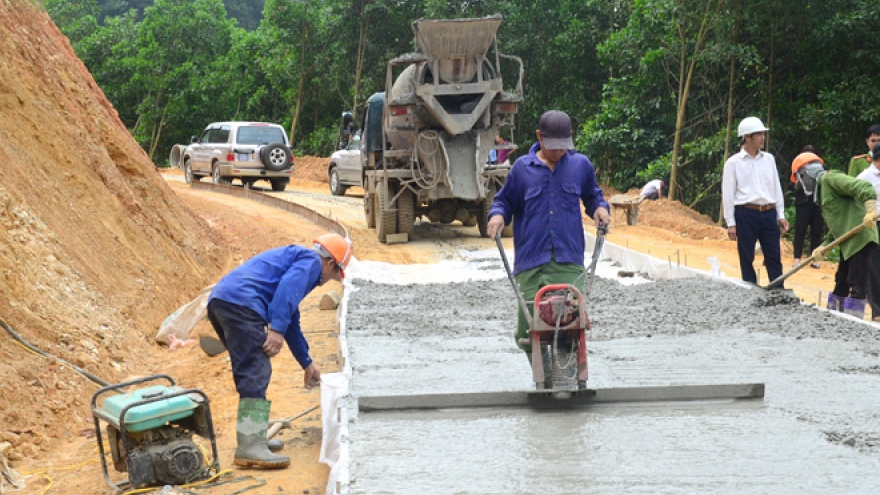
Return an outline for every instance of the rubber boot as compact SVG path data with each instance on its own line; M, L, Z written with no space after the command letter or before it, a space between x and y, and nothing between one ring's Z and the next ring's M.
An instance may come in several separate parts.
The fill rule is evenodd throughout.
M846 297L843 301L842 307L842 311L846 314L853 316L860 319L864 319L864 316L866 304L866 299L857 299Z
M830 311L842 311L843 297L837 296L833 293L829 293L827 303L827 309Z
M277 455L269 450L266 437L270 412L271 402L263 399L243 398L239 401L237 424L237 447L234 459L234 465L241 467L250 467L272 469L285 468L289 466L290 460L289 456Z

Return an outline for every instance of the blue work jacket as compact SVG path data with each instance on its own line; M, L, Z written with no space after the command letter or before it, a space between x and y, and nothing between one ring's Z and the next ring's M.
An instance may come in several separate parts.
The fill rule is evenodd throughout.
M208 301L216 298L227 302L248 308L260 314L269 327L283 335L296 360L305 370L312 362L309 353L309 347L300 327L300 315L299 304L321 281L321 258L315 251L301 246L291 245L265 251L251 258L222 278L215 286Z
M528 154L517 159L510 171L502 188L496 195L488 217L501 214L508 225L513 217L514 242L515 250L514 274L551 262L551 252L557 263L569 263L584 264L585 239L580 206L582 202L587 214L592 217L596 209L601 206L611 211L597 182L593 165L587 157L570 149L557 163L553 171L536 156L541 144L535 143L530 149Z

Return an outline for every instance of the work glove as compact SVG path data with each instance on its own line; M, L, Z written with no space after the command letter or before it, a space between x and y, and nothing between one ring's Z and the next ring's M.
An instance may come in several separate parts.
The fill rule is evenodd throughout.
M866 229L874 225L876 213L876 200L868 200L864 204L866 211L862 224Z
M815 261L819 261L824 260L829 250L827 246L821 245L812 251L812 257Z

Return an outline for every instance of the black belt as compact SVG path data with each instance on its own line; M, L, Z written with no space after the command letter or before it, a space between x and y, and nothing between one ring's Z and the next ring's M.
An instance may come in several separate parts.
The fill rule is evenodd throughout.
M755 210L761 212L765 212L770 210L775 209L776 205L774 204L766 204L762 205L749 203L749 204L736 205L748 209Z

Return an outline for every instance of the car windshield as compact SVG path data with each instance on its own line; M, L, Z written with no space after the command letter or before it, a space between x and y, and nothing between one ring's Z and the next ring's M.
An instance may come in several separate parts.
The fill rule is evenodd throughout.
M261 126L248 126L239 128L238 132L237 143L242 144L266 144L272 142L276 142L285 143L283 131L279 127Z

